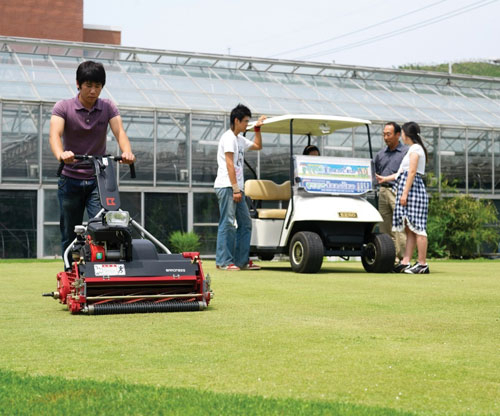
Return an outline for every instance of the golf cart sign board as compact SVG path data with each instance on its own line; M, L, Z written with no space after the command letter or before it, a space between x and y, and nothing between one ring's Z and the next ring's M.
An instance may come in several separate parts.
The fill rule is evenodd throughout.
M366 159L324 157L318 158L317 156L295 156L295 169L299 187L310 193L345 195L362 195L372 190L372 176L371 161Z

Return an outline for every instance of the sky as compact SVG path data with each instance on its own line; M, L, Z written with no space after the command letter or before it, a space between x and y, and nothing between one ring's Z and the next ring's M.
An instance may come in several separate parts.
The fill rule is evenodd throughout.
M348 0L256 0L250 1L222 0L84 0L84 24L118 27L122 34L122 46L181 51L236 55L249 57L286 59L388 68L411 64L432 64L465 61L500 59L500 0Z

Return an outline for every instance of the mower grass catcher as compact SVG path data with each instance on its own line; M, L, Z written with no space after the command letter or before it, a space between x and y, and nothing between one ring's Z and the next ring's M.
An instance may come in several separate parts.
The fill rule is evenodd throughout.
M111 314L157 312L197 311L206 309L212 297L209 275L204 276L201 259L198 252L185 252L181 254L173 254L159 241L129 216L128 212L120 210L120 201L114 167L112 161L119 161L121 157L83 155L74 159L91 161L94 165L102 209L88 224L75 227L77 236L64 253L65 270L57 274L57 291L43 294L54 298L67 305L72 314L82 313L93 314ZM132 238L132 228L148 238ZM132 177L135 177L134 167L130 164ZM164 252L158 252L156 245ZM63 170L61 165L58 174Z

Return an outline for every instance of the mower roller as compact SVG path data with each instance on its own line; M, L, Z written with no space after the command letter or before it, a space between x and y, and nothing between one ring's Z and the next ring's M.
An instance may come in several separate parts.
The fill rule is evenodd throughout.
M96 216L88 221L87 225L75 226L76 239L68 246L64 254L65 270L57 274L57 291L42 294L54 298L67 305L72 314L84 313L97 315L107 314L194 311L206 309L213 295L210 286L210 277L204 275L199 252L186 252L179 254L174 254L150 233L130 217L129 213L120 209L120 199L113 161L121 161L121 156L103 156L77 155L74 159L87 161L93 164L102 208ZM132 238L133 228L142 236L148 238ZM134 165L130 165L131 176L135 177ZM59 177L65 164L61 163L58 173Z

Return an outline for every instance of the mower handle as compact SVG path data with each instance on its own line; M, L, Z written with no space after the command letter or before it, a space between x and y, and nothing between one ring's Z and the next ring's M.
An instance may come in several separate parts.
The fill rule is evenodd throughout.
M94 156L90 155L74 155L74 159L77 160L89 160L94 158ZM134 179L136 178L135 167L134 163L130 164L129 165L131 178ZM61 160L58 168L56 176L60 177L61 174L65 164L65 162ZM101 157L106 157L113 160L117 162L122 161L122 156L116 156L107 155Z

